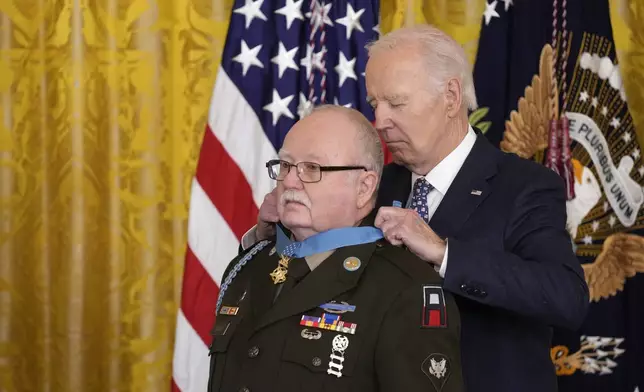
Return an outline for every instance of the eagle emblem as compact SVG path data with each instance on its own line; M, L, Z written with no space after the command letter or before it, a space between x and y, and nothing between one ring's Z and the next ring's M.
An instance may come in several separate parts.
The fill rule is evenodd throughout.
M432 358L430 358L430 366L429 370L430 374L431 374L437 378L440 379L445 376L446 370L446 361L444 358L439 361L437 361Z
M594 374L603 375L612 374L614 368L618 366L615 360L626 351L619 346L624 342L624 338L603 337L595 336L582 336L580 339L580 349L571 354L567 346L556 346L551 349L551 358L555 366L557 375L571 375L578 371L588 374Z
M641 160L641 151L627 105L619 68L608 56L611 45L609 39L585 33L570 85L565 93L567 110L563 114L569 122L571 181L574 186L571 199L566 202L567 229L570 234L573 248L578 256L594 258L593 262L582 265L589 288L591 301L599 301L615 295L624 288L625 280L644 270L644 237L631 233L644 228L644 187L644 165ZM523 97L519 99L517 110L511 112L500 146L502 150L548 165L546 151L549 146L549 131L551 120L560 118L558 102L558 85L554 82L553 67L554 55L552 47L546 43L540 55L539 74L534 76Z
M440 392L446 383L451 374L449 358L441 353L435 353L428 356L421 365L421 370L430 380L435 387L436 391Z

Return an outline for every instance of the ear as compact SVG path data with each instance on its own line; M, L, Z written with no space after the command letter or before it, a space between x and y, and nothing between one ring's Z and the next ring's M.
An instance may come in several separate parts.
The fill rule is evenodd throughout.
M453 118L461 114L462 97L461 82L456 78L450 78L446 84L445 90L446 106L446 112L449 118Z
M373 200L377 186L379 178L375 171L368 171L367 172L363 172L360 176L358 183L357 208L361 209L365 207L365 206Z

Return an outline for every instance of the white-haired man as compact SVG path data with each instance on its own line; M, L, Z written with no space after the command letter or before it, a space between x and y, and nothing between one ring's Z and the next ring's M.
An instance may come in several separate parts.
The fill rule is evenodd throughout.
M463 364L467 391L545 392L558 390L554 368L550 357L551 325L576 329L583 321L588 305L588 291L580 265L572 250L566 228L565 191L562 179L544 167L498 150L468 124L467 110L477 107L471 71L463 49L448 35L431 26L419 26L395 31L370 45L366 73L368 99L375 111L376 127L392 153L395 162L384 170L378 203L381 207L375 222L391 243L403 245L439 270L444 280L444 288L455 294L462 314ZM408 209L391 207L397 200Z
M463 49L447 34L431 26L417 26L397 30L382 37L370 46L366 74L368 99L375 111L376 127L394 157L394 162L384 169L377 202L379 210L375 223L391 243L404 246L437 269L443 278L444 288L455 294L462 317L463 371L467 390L471 392L545 392L557 390L556 376L550 356L551 326L575 329L582 323L588 308L588 290L581 267L572 250L566 228L565 192L563 182L556 174L537 164L500 151L492 146L481 133L468 124L467 110L477 107L471 71ZM270 196L260 211L257 237L262 238L271 228L267 211L273 209Z
M212 360L209 391L411 391L463 392L459 345L460 327L459 314L453 296L443 292L437 272L410 252L382 241L382 232L374 227L376 191L384 162L378 133L360 112L339 106L322 106L296 124L287 135L278 158L267 163L270 177L276 180L277 216L281 224L275 242L259 242L233 260L225 273L211 349Z

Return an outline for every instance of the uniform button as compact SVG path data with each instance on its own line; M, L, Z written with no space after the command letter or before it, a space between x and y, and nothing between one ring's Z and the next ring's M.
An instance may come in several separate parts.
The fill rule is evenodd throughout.
M463 292L470 294L471 292L471 288L465 284L462 284L460 287Z
M248 357L250 358L254 358L258 356L260 352L260 349L256 346L252 346L248 351Z
M322 363L321 359L318 357L314 357L312 360L312 364L317 367L321 365Z
M487 296L487 292L484 290L480 290L479 293L480 297L485 297Z
M239 390L239 392L250 392L250 389L246 387L241 387Z

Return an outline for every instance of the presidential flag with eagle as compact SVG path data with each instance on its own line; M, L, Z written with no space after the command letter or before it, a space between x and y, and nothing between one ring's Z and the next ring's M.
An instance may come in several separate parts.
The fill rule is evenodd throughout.
M644 208L644 165L641 154L644 143L644 133L635 129L628 102L613 38L608 0L554 0L532 1L512 0L486 1L474 74L480 110L473 115L486 124L486 136L503 150L540 163L558 173L567 185L567 226L573 247L581 262L590 291L591 305L586 321L579 331L555 330L551 355L559 380L560 391L600 391L631 392L644 389Z

